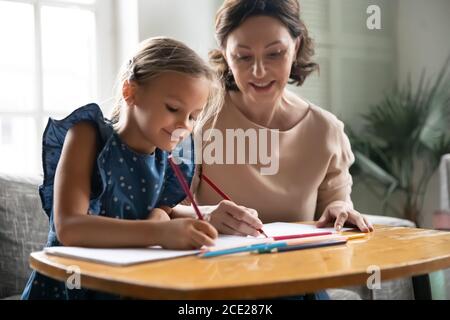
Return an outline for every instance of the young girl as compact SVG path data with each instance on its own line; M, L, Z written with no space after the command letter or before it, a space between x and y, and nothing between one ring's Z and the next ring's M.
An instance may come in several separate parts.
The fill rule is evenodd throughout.
M50 119L43 136L43 152L44 182L40 189L43 207L50 219L50 230L46 246L129 247L160 245L165 248L176 249L190 249L212 244L218 233L209 223L194 219L170 219L170 209L184 199L185 195L167 161L169 153L178 145L180 157L191 157L179 167L191 184L194 173L194 159L192 131L217 114L220 104L220 88L213 73L197 54L180 42L166 38L152 38L143 42L135 55L126 65L121 75L120 98L111 120L105 119L98 105L92 104L81 107L64 119L59 121ZM85 299L114 298L112 296L86 289L70 290L62 283L33 271L22 295L23 299ZM182 150L190 150L189 154L182 154Z

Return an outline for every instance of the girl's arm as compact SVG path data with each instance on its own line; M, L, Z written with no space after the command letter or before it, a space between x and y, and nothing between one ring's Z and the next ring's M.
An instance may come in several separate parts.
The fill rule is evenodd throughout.
M86 122L75 125L67 134L60 159L56 170L54 190L54 219L57 237L64 245L75 246L109 247L126 246L143 246L155 244L158 239L158 229L154 223L143 223L139 221L122 220L88 214L91 188L91 177L96 158L97 140L97 133L93 125Z
M169 221L171 220L171 216L170 216L172 209L169 207L162 207L160 208L155 208L151 210L148 217L147 218L148 220L157 221Z
M95 163L97 146L97 133L93 125L83 121L70 129L66 136L60 160L58 164L55 176L54 195L54 220L57 236L62 244L68 246L103 247L136 247L158 245L169 248L180 249L199 247L204 244L209 245L213 244L213 240L217 235L216 231L206 223L189 219L182 219L178 222L167 221L163 222L147 220L126 220L92 215L88 215L91 186L91 177ZM178 237L173 237L174 233Z

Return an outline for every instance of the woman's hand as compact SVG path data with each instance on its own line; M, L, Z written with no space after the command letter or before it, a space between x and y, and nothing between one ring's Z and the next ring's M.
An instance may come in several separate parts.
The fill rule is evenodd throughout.
M210 214L209 221L220 233L226 234L246 236L248 235L255 236L261 235L258 230L264 226L258 216L258 214L256 210L240 206L231 201L223 200L217 206Z
M217 231L210 223L201 220L181 218L162 222L159 225L161 232L161 244L162 248L179 250L182 249L198 249L204 246L210 246L214 245L214 239L216 239L218 235Z
M319 220L317 221L316 226L320 228L328 225L334 222L334 228L339 232L346 223L356 226L363 232L372 232L374 229L370 222L357 211L347 204L338 204L330 206L326 209Z

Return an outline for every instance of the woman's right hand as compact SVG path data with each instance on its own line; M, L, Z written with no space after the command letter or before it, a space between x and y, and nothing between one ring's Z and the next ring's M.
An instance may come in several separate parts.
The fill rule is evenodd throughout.
M262 229L263 225L261 221L258 217L258 214L256 210L237 205L236 203L226 200L222 200L210 214L209 221L220 233L225 234L248 236L246 235L256 236L260 235L258 229Z
M166 249L182 250L185 249L198 249L205 245L206 246L210 246L214 245L214 239L216 239L218 235L217 231L209 222L188 218L182 218L178 219L174 219L169 221L159 222L162 231L161 246Z

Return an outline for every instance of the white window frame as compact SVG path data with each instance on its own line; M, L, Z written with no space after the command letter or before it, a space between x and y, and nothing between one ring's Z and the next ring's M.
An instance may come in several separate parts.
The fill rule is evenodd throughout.
M0 0L6 2L23 3L33 5L34 17L34 32L35 46L34 66L35 92L33 109L24 111L10 110L4 110L0 108L0 117L4 118L19 117L32 117L35 124L35 142L37 147L33 162L34 172L38 173L42 173L41 162L41 156L42 134L45 125L42 120L49 117L60 117L66 115L44 110L43 95L43 71L42 48L41 9L43 6L47 6L67 8L75 8L92 11L95 17L96 55L96 79L95 98L99 103L107 100L111 98L115 72L114 68L116 64L115 43L115 24L113 23L115 8L115 2L110 0L97 0L92 4L86 4L80 3L75 0Z

